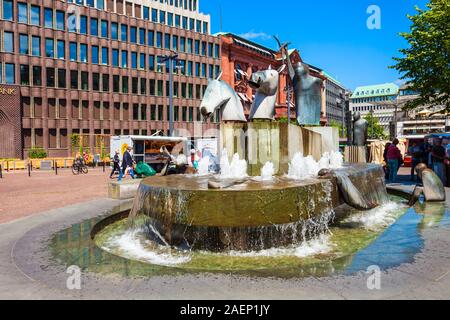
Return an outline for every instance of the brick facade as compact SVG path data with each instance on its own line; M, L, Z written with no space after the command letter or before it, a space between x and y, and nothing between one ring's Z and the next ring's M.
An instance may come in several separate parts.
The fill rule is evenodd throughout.
M0 84L0 158L22 158L22 146L21 123L20 92L19 86L4 85Z

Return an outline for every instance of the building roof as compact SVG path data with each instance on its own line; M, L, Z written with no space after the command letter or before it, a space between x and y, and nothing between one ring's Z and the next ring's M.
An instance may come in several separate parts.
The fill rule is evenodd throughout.
M330 80L343 88L345 88L342 83L335 78L331 75L325 71L323 70L322 69L323 74Z
M262 54L271 56L275 56L277 52L270 48L264 46L255 42L248 40L238 35L228 32L220 32L213 35L217 37L221 36L225 36L232 37L237 44L246 47L251 50L256 51Z
M373 85L367 86L362 86L358 87L355 89L351 98L370 98L374 97L387 96L398 95L399 92L399 88L396 84L392 83L386 83L384 84Z

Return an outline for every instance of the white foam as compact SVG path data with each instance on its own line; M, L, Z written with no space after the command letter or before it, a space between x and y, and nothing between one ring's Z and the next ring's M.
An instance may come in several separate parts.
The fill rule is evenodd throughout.
M263 167L261 170L261 180L264 181L272 181L274 176L275 172L274 164L271 162L267 162Z
M288 178L296 180L302 180L312 178L316 178L320 170L325 169L337 169L342 168L344 162L342 154L338 152L333 152L329 153L327 151L317 163L312 156L304 157L302 153L296 153L293 158L289 165Z
M239 251L231 251L227 254L233 257L273 257L290 256L302 258L315 256L316 255L329 253L333 250L334 246L331 242L329 234L323 234L315 238L304 242L303 242L298 246L286 248L274 248L258 251L247 252Z
M377 230L381 228L385 228L393 224L397 219L400 211L406 207L400 203L392 202L387 203L374 209L367 211L351 215L342 222L353 222L361 224L365 228L371 230Z
M242 179L248 177L247 172L247 164L246 160L241 160L238 154L235 154L232 159L231 163L229 162L226 149L223 149L220 164L221 170L220 179Z
M205 176L209 174L210 158L207 156L203 158L198 162L198 176Z
M176 256L169 252L163 252L171 250L169 249L171 248L159 246L160 253L157 249L154 250L144 247L139 236L143 232L141 228L134 230L129 230L119 236L111 238L103 249L113 254L118 251L128 258L150 263L151 264L163 266L173 266L187 263L191 260L190 256L181 254ZM149 240L147 243L151 243Z

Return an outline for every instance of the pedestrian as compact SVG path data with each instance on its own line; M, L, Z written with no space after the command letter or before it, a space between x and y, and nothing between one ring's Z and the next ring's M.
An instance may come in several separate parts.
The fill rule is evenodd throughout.
M115 173L118 172L120 174L121 171L120 166L120 159L119 154L120 154L119 150L116 150L115 153L113 160L113 168L110 175L110 179L112 179Z
M133 179L135 179L133 167L134 166L134 162L133 158L131 154L133 148L129 146L123 155L122 165L122 169L120 172L118 180L119 182L122 181L123 177L127 175L128 172Z
M446 151L444 147L442 145L442 141L443 140L439 139L435 141L435 142L431 155L432 156L433 170L439 178L440 178L444 185L446 184L445 172L444 167L444 162L446 158Z
M385 172L385 179L388 180L389 180L389 168L388 164L387 155L389 148L390 147L392 143L388 142L385 147L383 155L384 162L385 164L384 168Z
M409 155L412 157L411 176L411 181L415 181L415 170L416 166L422 162L423 154L423 150L421 146L416 142L413 142L408 151Z
M399 145L399 141L398 139L394 139L393 143L389 146L386 157L388 162L389 172L389 182L391 183L395 183L397 179L398 170L399 170L401 163L402 165L403 159L402 154L397 146Z

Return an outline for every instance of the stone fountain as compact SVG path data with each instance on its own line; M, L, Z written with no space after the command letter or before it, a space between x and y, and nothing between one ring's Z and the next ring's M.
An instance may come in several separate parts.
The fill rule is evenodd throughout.
M220 127L221 172L215 175L207 173L208 163L202 163L202 175L178 175L148 178L141 183L130 218L133 222L139 216L145 216L153 240L181 249L219 251L236 250L258 250L295 244L318 234L324 233L336 217L334 209L346 203L362 209L368 209L379 205L387 199L383 169L376 165L342 165L342 158L338 153L338 131L333 128L300 126L274 122L275 98L278 87L278 74L283 71L270 69L253 74L250 83L257 91L248 123L243 114L243 108L237 95L229 85L219 79L210 81L199 110L207 118L217 110L221 111L223 122ZM320 97L313 89L305 92L296 92L297 104L312 102L310 109L320 114ZM304 81L313 83L301 65L295 69L301 71L296 77L296 83ZM296 90L301 90L302 85L295 85ZM306 110L303 105L295 110Z

